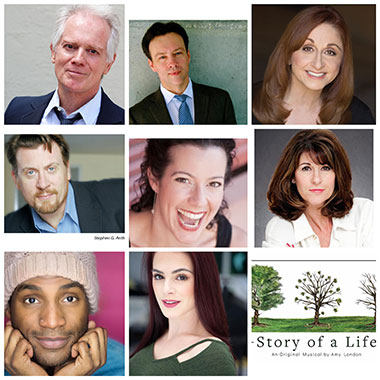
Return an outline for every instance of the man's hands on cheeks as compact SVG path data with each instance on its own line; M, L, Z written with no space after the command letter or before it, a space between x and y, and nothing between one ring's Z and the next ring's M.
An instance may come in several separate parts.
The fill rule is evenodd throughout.
M96 327L95 321L88 321L88 331L72 346L71 355L74 360L60 368L53 376L76 376L91 375L105 364L107 359L107 344L108 338L107 329L100 327Z
M4 333L4 362L5 368L11 375L16 376L18 375L23 376L48 376L47 372L37 364L32 361L33 354L33 349L27 338L26 340L19 330L13 328L11 321L7 321Z

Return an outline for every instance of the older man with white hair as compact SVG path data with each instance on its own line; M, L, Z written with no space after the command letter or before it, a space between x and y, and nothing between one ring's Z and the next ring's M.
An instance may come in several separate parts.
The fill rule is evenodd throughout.
M113 103L100 86L102 77L108 73L116 58L116 52L119 40L120 21L110 6L106 5L72 5L63 7L59 11L50 47L51 51L51 60L54 65L58 86L56 90L44 96L30 97L16 97L10 103L5 113L5 124L80 124L84 125L103 124L124 124L124 109Z

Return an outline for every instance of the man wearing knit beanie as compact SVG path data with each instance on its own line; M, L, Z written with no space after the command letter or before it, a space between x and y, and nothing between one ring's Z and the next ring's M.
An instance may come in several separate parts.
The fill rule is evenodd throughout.
M107 330L88 320L89 315L97 312L99 291L95 255L89 252L5 252L4 295L5 313L9 320L5 328L4 337L5 354L4 355L5 375L31 375L36 376L51 375L58 376L81 375L124 375L124 351L116 348L114 341L108 340ZM107 361L107 354L112 359ZM112 347L107 347L112 342Z

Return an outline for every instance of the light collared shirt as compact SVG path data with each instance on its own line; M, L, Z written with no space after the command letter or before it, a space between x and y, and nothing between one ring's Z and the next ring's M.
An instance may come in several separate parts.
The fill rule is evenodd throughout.
M374 210L373 201L363 198L354 198L353 206L347 215L341 218L332 218L333 225L331 234L329 247L333 248L338 247L345 247L349 248L360 247L373 247L373 218ZM268 223L266 227L265 236L262 246L267 248L278 247L320 247L320 242L318 236L312 229L305 215L303 213L296 221L288 221L278 216L273 217Z
M161 83L160 90L163 95L170 116L174 125L179 125L179 109L182 103L181 101L175 98L176 94L171 92L164 88ZM193 122L195 121L194 116L194 103L193 88L192 83L190 78L189 83L185 90L181 95L188 95L186 102L190 110L191 115Z
M54 107L57 107L63 114L65 118L71 118L75 116L80 112L82 119L75 121L74 124L83 125L95 125L100 112L102 92L101 91L101 87L99 87L97 94L88 102L77 110L72 113L67 115L65 110L60 106L60 102L58 94L58 90L55 91L47 107L41 120L41 125L54 125L61 124L54 110Z
M79 233L81 232L79 224L79 220L76 207L75 201L75 197L73 189L70 182L68 186L68 191L65 208L64 215L58 225L56 230L41 218L39 214L32 208L32 213L34 224L37 230L41 233Z

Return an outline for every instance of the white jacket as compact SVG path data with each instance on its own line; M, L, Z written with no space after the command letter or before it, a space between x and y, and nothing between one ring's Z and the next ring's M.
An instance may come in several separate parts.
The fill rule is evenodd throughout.
M358 247L372 247L373 235L373 218L374 208L373 201L363 198L354 198L353 206L349 213L341 218L332 218L333 224L330 242L330 247L345 247L349 248ZM265 236L262 246L267 248L278 247L320 247L319 238L312 229L305 215L303 213L296 221L288 221L278 216L274 216L268 223L266 227Z

